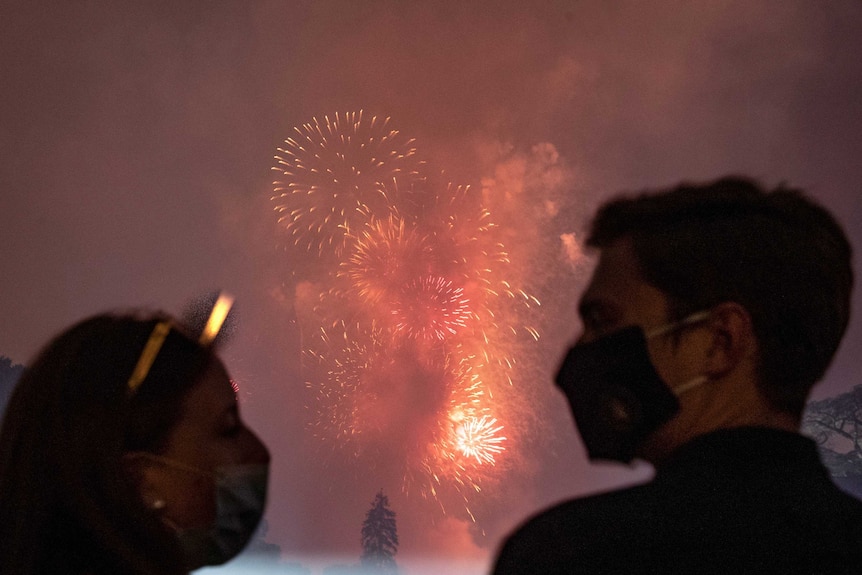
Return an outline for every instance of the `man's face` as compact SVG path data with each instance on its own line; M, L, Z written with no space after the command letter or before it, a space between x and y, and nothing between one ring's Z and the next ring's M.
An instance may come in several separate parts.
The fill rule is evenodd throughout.
M669 320L667 300L661 291L645 282L641 275L630 241L622 240L602 249L591 280L579 302L579 314L583 323L583 331L578 342L585 343L629 326L638 325L646 330L666 324Z
M578 341L585 343L633 325L641 326L645 332L671 323L668 301L663 292L643 280L630 240L624 238L601 250L599 260L590 282L579 302L579 313L583 323L583 331ZM652 338L647 342L651 361L662 380L672 388L683 384L703 374L703 359L709 345L708 330L694 327L676 333ZM649 460L656 460L687 439L695 424L694 416L699 410L693 409L691 395L685 394L680 398L681 410L675 417L647 438L639 454Z

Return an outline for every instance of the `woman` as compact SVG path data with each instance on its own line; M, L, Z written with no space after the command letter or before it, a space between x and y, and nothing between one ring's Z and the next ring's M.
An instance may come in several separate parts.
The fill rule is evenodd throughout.
M233 388L222 364L211 349L212 333L195 340L167 316L99 315L73 326L48 344L23 375L7 408L0 437L0 564L5 575L44 574L96 575L126 573L145 575L186 573L201 566L219 564L236 555L249 540L263 512L269 457L263 444L240 420Z

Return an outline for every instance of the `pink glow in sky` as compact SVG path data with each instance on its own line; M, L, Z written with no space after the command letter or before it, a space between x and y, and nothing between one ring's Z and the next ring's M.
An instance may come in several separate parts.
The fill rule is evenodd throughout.
M275 1L4 2L0 28L0 353L24 364L55 331L89 314L113 308L154 307L180 314L188 301L211 290L223 288L237 297L238 330L224 356L242 394L242 412L269 444L274 457L268 540L280 546L285 558L358 554L359 526L374 492L384 487L397 514L402 558L430 556L486 562L503 535L526 515L559 499L643 478L649 470L588 466L563 401L549 380L564 346L577 332L575 302L590 268L578 242L590 213L601 200L620 192L738 173L806 188L839 216L858 251L862 248L862 64L862 3L854 0L725 0L705 3L572 1L524 2ZM359 110L384 117L415 142L417 159L445 171L445 181L472 187L478 205L490 211L512 266L506 278L542 301L541 312L529 324L542 334L535 347L518 347L517 393L504 410L522 414L518 424L506 421L505 436L521 438L523 458L488 485L471 510L477 521L440 514L433 502L404 495L393 469L360 467L320 448L309 429L309 392L302 374L303 323L318 300L320 261L287 248L272 203L273 158L296 127L329 113ZM836 395L859 383L857 362L862 353L862 297L857 289L854 315L845 342L816 396ZM462 229L475 228L477 212L462 212Z

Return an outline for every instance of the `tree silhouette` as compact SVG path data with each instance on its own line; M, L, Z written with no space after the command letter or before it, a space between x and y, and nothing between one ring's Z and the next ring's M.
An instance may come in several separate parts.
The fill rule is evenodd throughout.
M362 568L378 573L397 573L398 569L394 559L398 546L398 540L396 522L396 513L388 508L388 497L384 495L381 489L376 495L363 523L361 533L362 554L360 560Z
M2 420L3 413L14 388L24 369L24 365L13 364L11 359L5 356L0 356L0 420Z
M862 386L856 386L850 392L818 401L811 402L806 406L802 426L803 433L813 438L819 444L821 459L838 485L858 497L862 498Z

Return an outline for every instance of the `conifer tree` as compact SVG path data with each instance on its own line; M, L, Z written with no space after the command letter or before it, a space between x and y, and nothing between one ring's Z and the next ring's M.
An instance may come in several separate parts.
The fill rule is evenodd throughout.
M24 366L12 363L11 359L5 356L0 356L0 422L2 420L6 405L11 397L13 390L17 382L24 370Z
M398 571L394 556L397 552L398 542L396 519L396 513L388 508L388 497L384 495L382 489L377 494L368 512L362 526L361 534L362 554L360 560L363 568L376 573L394 574Z

